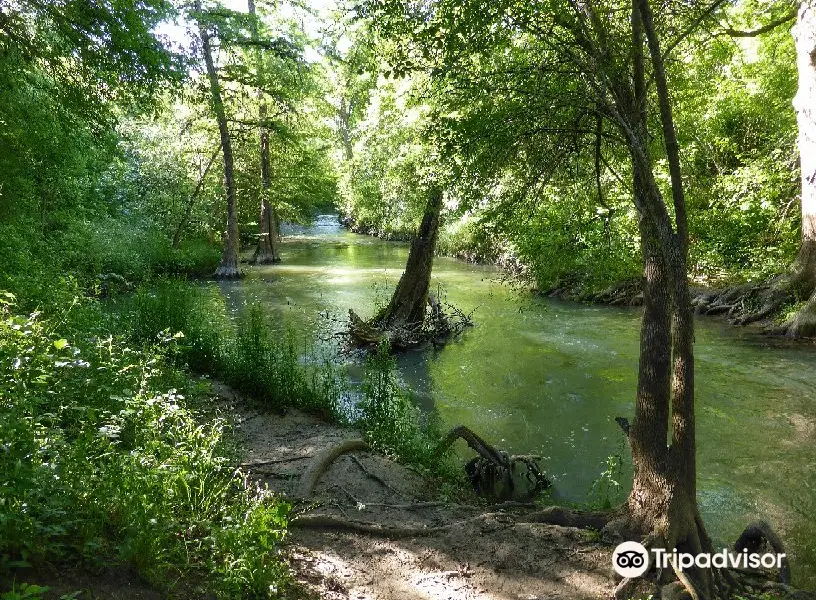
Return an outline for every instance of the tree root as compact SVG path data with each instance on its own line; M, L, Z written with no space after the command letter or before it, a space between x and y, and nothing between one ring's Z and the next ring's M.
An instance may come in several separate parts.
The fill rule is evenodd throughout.
M427 309L423 322L411 323L392 319L379 315L367 323L353 310L349 308L349 323L347 333L356 346L371 346L386 341L393 350L407 350L429 344L438 345L459 334L467 328L473 325L471 314L466 314L454 306L441 303L434 294L430 293L427 299Z
M607 511L576 511L566 508L557 506L553 506L532 514L527 515L519 522L534 523L540 523L574 528L602 530L616 515L616 511L611 510Z
M365 467L361 461L354 456L352 456L351 459L360 469L364 473L369 477L384 487L398 495L405 495L404 493L388 484L385 480L370 471Z
M346 440L318 454L314 461L308 468L301 478L298 494L301 498L308 498L312 495L314 488L321 477L332 463L341 455L351 452L369 450L369 445L363 440L358 439L354 440Z
M242 468L257 468L286 463L313 458L313 456L298 456L289 458L243 463L239 465Z
M799 310L792 320L785 325L785 335L796 338L805 337L816 337L816 293L815 291L803 308Z
M376 523L354 521L325 515L302 515L293 519L289 525L297 528L324 529L346 531L395 539L399 538L428 536L447 531L475 522L499 517L503 522L515 525L524 523L547 524L567 527L600 529L609 519L611 513L607 512L582 513L561 507L550 507L545 510L524 515L518 518L512 518L504 512L488 512L441 526L431 527L385 527Z
M438 458L445 454L458 438L464 439L473 450L477 452L480 456L469 461L465 467L469 479L477 494L493 497L500 500L529 500L536 496L541 490L550 487L551 483L542 473L535 457L529 456L510 456L505 452L498 450L463 425L454 426L438 445L434 453Z
M787 560L783 560L779 573L779 583L768 580L763 584L751 579L758 577L766 579L771 575L766 571L750 570L729 567L704 569L696 567L681 570L672 565L669 572L658 569L649 573L645 577L662 585L660 597L671 600L708 600L712 598L729 598L736 594L746 598L757 597L746 591L746 586L787 587L790 580L790 572ZM658 532L652 532L640 542L650 551L654 548L676 549L680 552L696 555L702 553L712 555L716 552L699 515L695 510L693 520L685 527L673 531L672 536L682 535L684 537L664 537ZM760 552L765 545L778 554L785 554L784 544L767 522L757 521L748 526L736 542L734 549L738 554L746 549L749 553ZM637 537L631 521L631 514L624 510L614 522L620 525L619 529L627 531L630 540ZM628 598L633 587L631 583L624 580L617 586L621 593L615 598Z
M509 519L505 513L484 513L473 517L444 525L432 527L384 527L376 523L361 522L343 519L326 515L308 515L298 516L290 522L290 527L314 529L324 529L346 531L393 539L428 536L448 531L460 526L494 517L499 517L506 523L513 523L522 522Z
M758 520L747 527L739 537L735 544L734 549L737 553L746 550L750 553L757 552L765 542L777 554L782 554L786 556L782 561L779 573L779 581L784 584L790 584L791 576L789 563L787 559L787 553L781 539L766 521Z

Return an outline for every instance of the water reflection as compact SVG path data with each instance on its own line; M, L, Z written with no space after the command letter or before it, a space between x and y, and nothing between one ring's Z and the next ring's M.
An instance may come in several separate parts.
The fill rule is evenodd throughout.
M562 498L580 503L604 466L605 458L619 450L623 437L613 417L631 416L637 369L639 311L553 302L516 293L499 283L496 270L441 258L435 261L433 287L440 286L449 300L466 311L474 310L477 326L443 349L412 353L399 358L399 368L423 409L437 410L447 424L463 423L510 452L541 454ZM697 362L699 503L716 542L732 543L746 523L764 517L781 530L793 548L795 576L800 582L816 586L816 525L812 516L816 507L816 461L813 450L816 439L816 391L812 374L816 359L814 348L770 340L708 319L697 323ZM375 302L384 302L402 272L408 244L388 243L343 231L334 216L321 216L311 227L283 227L282 265L251 267L246 280L220 286L233 309L250 302L262 302L274 321L312 336L327 323L317 315L325 311L332 319L344 319L350 307L363 317L373 314ZM360 377L359 365L351 373ZM630 472L621 481L631 481Z

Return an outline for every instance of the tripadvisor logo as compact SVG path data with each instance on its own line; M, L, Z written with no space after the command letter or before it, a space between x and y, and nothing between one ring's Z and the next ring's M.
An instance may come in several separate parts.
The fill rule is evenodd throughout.
M714 554L703 553L695 555L686 553L678 553L676 549L671 551L661 548L652 549L653 561L657 568L664 569L671 567L680 572L691 567L708 568L732 568L755 569L760 567L769 568L781 568L787 554L768 554L749 553L746 549L739 553L730 553L727 549ZM620 543L614 550L612 558L614 570L624 578L634 578L642 576L649 568L650 562L649 552L642 544L632 541Z
M637 542L631 541L620 543L614 550L612 560L614 570L620 575L625 578L634 578L639 577L645 573L649 567L649 557L648 552L644 546Z

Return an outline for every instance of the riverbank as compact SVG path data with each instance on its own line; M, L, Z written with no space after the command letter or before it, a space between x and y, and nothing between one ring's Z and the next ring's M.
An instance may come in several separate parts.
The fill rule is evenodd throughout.
M633 307L642 306L644 299L640 277L629 277L600 286L578 272L559 278L555 284L540 287L533 276L534 269L519 258L514 252L499 248L483 239L473 240L457 231L442 230L437 255L464 261L471 264L492 266L501 270L505 280L522 287L527 286L532 292L548 298L578 303ZM755 281L731 285L705 285L693 283L690 290L695 314L716 317L738 326L753 325L752 329L771 335L785 335L789 333L789 324L796 312L805 303L796 301L795 297L774 296L771 303L774 283L779 280L778 276L764 281ZM349 217L339 217L340 224L351 232L388 241L407 241L411 239L410 232L383 232L372 226L361 226Z
M295 500L303 475L320 455L341 441L362 438L361 432L331 424L293 409L283 416L256 412L244 397L216 384L226 410L235 415L237 432L247 451L244 468L273 492L292 498L294 506L286 555L296 580L323 599L418 600L428 598L509 598L554 597L568 599L608 597L614 587L610 545L600 541L596 533L565 527L525 522L519 510L440 501L438 485L408 467L376 453L366 451L344 455L334 461L319 480L309 501ZM374 535L340 530L334 525L301 527L299 519L308 525L323 516L351 524L359 523L388 532L409 529L428 530L426 535L404 536Z
M542 507L487 505L440 499L438 484L413 469L376 452L361 451L339 457L326 469L307 498L302 498L303 482L325 454L340 443L363 438L363 433L290 408L284 415L265 411L257 401L221 383L207 378L198 381L212 400L214 413L231 415L233 435L240 445L237 468L279 501L292 506L288 532L278 551L294 582L281 597L272 590L272 597L330 600L493 600L497 598L556 598L567 600L611 598L620 579L610 565L615 541L605 539L597 531L534 522ZM71 597L154 600L166 598L209 598L207 593L180 581L170 596L125 569L108 568L101 572L74 570L62 573L41 574L37 581L52 589L32 597L56 600L71 592ZM816 595L780 584L757 579L747 593L764 599L813 600ZM658 597L659 589L645 580L626 597ZM370 531L362 532L350 530L357 525Z
M771 336L795 339L805 343L812 342L815 334L809 327L791 328L798 313L807 303L797 300L790 290L778 285L782 275L765 281L750 282L730 286L712 287L690 285L691 300L695 315L713 317L737 327L745 328ZM580 283L559 284L538 293L548 298L573 302L617 306L639 307L643 305L644 299L640 280L630 279L622 281L598 291L586 287Z

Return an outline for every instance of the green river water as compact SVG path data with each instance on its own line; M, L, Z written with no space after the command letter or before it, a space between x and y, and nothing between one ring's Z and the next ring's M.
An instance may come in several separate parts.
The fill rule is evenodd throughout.
M500 282L498 270L444 258L435 259L432 285L444 288L448 301L474 314L475 326L446 347L410 353L399 358L400 372L423 408L437 411L446 424L464 424L510 453L532 453L545 457L542 464L554 481L555 495L561 501L583 503L592 484L605 468L606 457L624 451L626 468L620 478L623 486L631 483L631 459L614 416L632 417L637 367L640 310L556 302L515 291ZM775 340L710 319L700 319L696 329L696 372L699 504L716 546L730 545L750 521L765 517L782 535L789 547L795 583L816 589L816 417L816 347ZM384 302L403 270L408 244L383 241L341 230L335 216L323 215L310 228L285 228L281 265L248 268L248 276L240 282L219 284L230 306L260 301L275 320L310 337L327 324L320 312L343 319L351 307L363 317L372 315L376 301ZM352 378L360 376L360 366L348 366Z

